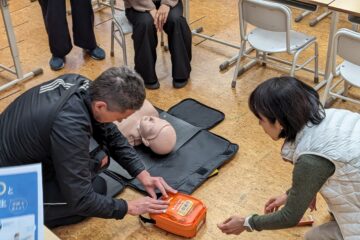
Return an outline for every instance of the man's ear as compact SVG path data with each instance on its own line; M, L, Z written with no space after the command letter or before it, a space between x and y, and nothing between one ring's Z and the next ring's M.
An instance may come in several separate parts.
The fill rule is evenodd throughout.
M106 110L107 110L107 103L103 101L94 101L93 105L96 111L98 112L102 112Z

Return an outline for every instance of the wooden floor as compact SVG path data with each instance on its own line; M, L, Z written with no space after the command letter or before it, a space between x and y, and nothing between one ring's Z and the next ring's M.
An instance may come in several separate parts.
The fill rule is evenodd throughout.
M292 165L282 162L279 153L282 142L274 142L264 133L257 120L248 109L247 102L250 92L261 82L268 78L284 74L284 72L258 66L239 77L236 89L231 89L230 84L234 69L219 73L219 64L238 52L234 49L207 41L200 44L201 39L193 37L193 48L192 70L190 82L185 88L177 90L172 88L170 54L158 48L157 72L160 80L161 88L155 91L147 91L147 98L155 105L163 109L167 109L181 100L190 97L198 100L225 113L226 119L211 131L240 145L240 150L233 160L220 169L219 175L208 180L193 195L203 200L208 207L207 223L198 234L196 239L208 240L229 239L240 239L240 237L223 235L215 225L233 214L245 215L262 212L264 204L269 197L282 193L291 186ZM102 61L96 61L85 55L81 49L75 47L66 58L66 67L57 73L49 69L48 62L51 55L48 48L47 38L39 5L28 0L9 1L22 64L25 72L41 66L44 70L44 74L21 85L12 88L8 91L0 93L0 112L26 89L64 73L79 73L93 79L109 67L123 65L122 54L117 46L115 57L110 57L110 13L108 9L96 13L95 28L98 43L106 50L107 58ZM79 224L52 229L62 239L74 240L107 239L180 239L180 238L153 227L143 227L137 217L127 216L121 221L90 218ZM237 1L231 0L191 0L191 8L190 22L205 16L202 20L190 24L192 28L203 26L206 34L213 34L217 37L235 43L239 41L237 10ZM301 24L294 24L294 28L317 36L320 48L320 67L324 70L329 26L329 18L312 28L308 27L308 17ZM297 227L291 229L242 234L241 239L275 240L301 239L308 227ZM8 65L12 64L9 50L7 46L4 27L0 25L0 63ZM320 198L318 205L318 211L313 214L317 225L329 220L326 204ZM137 192L127 189L117 197L130 200L141 196ZM339 101L334 106L358 111L360 109L352 104ZM312 75L298 71L297 77L311 85ZM130 63L133 67L132 39L128 35L127 40ZM0 72L0 85L10 79L9 74ZM350 24L344 21L345 16L341 16L341 26L350 28ZM294 16L300 11L294 10Z

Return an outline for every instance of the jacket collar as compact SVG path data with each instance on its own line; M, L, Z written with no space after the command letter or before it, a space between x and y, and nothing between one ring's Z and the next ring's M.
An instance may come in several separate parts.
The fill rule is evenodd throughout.
M294 142L285 141L282 147L281 152L282 158L288 161L294 162L294 156L297 146L302 139L304 135L304 133L306 126L298 133L297 134Z

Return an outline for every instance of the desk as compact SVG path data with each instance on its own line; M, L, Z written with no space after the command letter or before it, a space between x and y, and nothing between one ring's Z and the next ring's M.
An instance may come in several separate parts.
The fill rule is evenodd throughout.
M0 0L0 6L1 10L8 41L15 68L15 71L10 68L0 64L0 69L4 69L4 70L16 75L17 79L15 79L7 83L0 86L0 91L4 90L16 84L36 76L40 74L44 71L40 68L28 73L24 74L23 74L20 62L15 36L12 25L8 5L8 1L6 0Z
M329 9L331 9L335 11L341 12L356 16L360 16L360 1L358 0L335 0L329 5Z
M335 0L299 0L302 2L306 3L315 4L319 6L326 7L334 1Z
M44 240L60 240L58 237L45 226L44 227Z

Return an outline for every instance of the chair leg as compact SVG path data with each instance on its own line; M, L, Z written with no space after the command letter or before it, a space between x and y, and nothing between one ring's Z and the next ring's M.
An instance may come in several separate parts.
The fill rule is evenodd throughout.
M236 84L236 82L238 75L240 67L240 63L245 51L246 43L247 42L242 40L241 47L239 51L239 54L235 69L232 82L231 85L232 88L235 88Z
M161 31L161 44L159 44L163 47L164 51L168 52L167 51L169 50L167 45L165 45L164 37L164 33L165 32Z
M334 78L332 74L331 73L328 79L326 79L327 82L324 92L321 102L324 107L325 107L327 101L329 96L330 89L332 84L333 78Z
M315 57L314 62L315 66L314 77L314 83L319 83L319 69L318 64L319 66L318 56L319 58L318 49L318 43L316 42L315 41L314 48Z
M344 79L343 78L344 82L344 89L343 96L347 96L348 94L348 92L350 84Z
M265 52L264 51L262 57L263 59L262 66L266 67L267 63L266 65L267 57L267 53Z
M358 25L356 23L352 23L354 24L351 24L351 29L356 32L357 32L358 28Z
M293 60L292 58L292 63L290 71L290 76L293 77L294 77L295 73L296 63L297 57L296 56L298 55L294 55Z
M114 26L114 22L112 22L111 25L111 45L110 54L113 58L114 54L114 40L115 36L113 35L115 35L114 28L115 28Z
M262 53L260 51L256 50L256 56L255 54L256 60L257 61L260 63L262 63Z
M121 38L122 38L122 42L121 46L122 44L123 54L123 59L125 66L128 66L127 58L127 54L126 45L125 37L122 33Z

